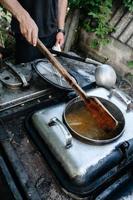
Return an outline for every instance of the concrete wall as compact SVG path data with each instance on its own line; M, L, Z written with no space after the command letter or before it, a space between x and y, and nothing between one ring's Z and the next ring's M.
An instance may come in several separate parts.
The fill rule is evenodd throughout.
M91 33L90 34L83 30L81 30L79 38L79 47L83 53L84 52L86 55L92 56L94 59L99 60L102 62L106 62L110 64L122 75L129 73L133 74L133 67L131 70L128 66L127 68L127 62L133 60L133 49L128 46L127 45L122 43L118 40L114 38L110 37L110 42L108 45L104 46L102 46L98 49L93 49L90 47L91 45L92 40L94 39L95 35Z
M109 44L105 46L101 46L99 49L95 49L91 48L91 44L93 39L95 38L95 34L93 33L88 33L84 30L79 31L78 26L79 18L80 14L79 10L76 10L68 16L66 23L66 42L64 46L64 51L67 52L71 49L72 46L75 46L75 41L77 42L76 46L78 50L83 52L86 56L90 56L95 59L101 62L107 62L110 64L122 75L129 73L133 74L133 68L129 68L126 64L130 61L133 61L133 13L130 12L123 7L122 2L121 0L116 0L118 1L114 1L114 4L112 10L112 14L110 18L109 23L114 27L115 31L111 33L110 38L110 42ZM79 39L77 40L77 34Z
M91 33L90 34L86 33L83 29L80 33L79 43L80 49L86 53L86 54L90 54L94 58L104 62L104 61L108 60L108 63L115 67L117 71L121 73L122 75L125 74L129 73L133 74L133 68L131 68L127 67L127 62L132 61L133 61L133 13L128 11L123 5L121 0L116 0L118 1L114 1L113 9L112 10L112 14L110 18L109 23L114 27L115 31L111 33L110 38L110 42L107 46L102 46L98 49L91 49L90 45L95 35Z

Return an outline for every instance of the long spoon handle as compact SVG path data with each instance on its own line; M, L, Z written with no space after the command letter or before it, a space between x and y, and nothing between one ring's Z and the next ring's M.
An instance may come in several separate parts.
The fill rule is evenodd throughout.
M71 86L78 94L83 100L86 100L87 98L87 96L83 89L78 85L74 79L67 71L58 61L52 54L38 38L37 45L37 46L42 53L45 54L45 55L53 65L66 80Z
M118 123L117 121L112 115L104 106L96 97L94 98L88 98L87 95L82 88L78 85L74 79L67 71L58 61L45 46L38 38L37 45L37 46L42 53L46 56L53 65L65 79L77 93L81 98L84 102L89 111L91 112L93 116L96 120L99 126L100 127L105 130L110 130L115 128Z

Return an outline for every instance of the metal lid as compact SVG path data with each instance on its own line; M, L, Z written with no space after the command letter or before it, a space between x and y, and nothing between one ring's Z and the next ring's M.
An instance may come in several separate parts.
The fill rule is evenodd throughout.
M35 70L44 80L48 82L54 86L59 88L62 89L69 90L73 90L71 87L64 78L56 69L47 59L38 59L40 60L36 60L33 64L33 66ZM95 81L94 76L95 75L91 75L90 72L89 68L87 65L81 68L81 66L79 65L72 66L64 64L61 63L70 74L70 75L74 77L77 82L82 88L86 86L91 84L91 83Z
M59 88L63 89L72 90L71 86L70 86L62 76L53 66L48 60L44 59L42 60L38 60L34 65L33 63L34 68L39 75L46 81L47 81L51 84Z

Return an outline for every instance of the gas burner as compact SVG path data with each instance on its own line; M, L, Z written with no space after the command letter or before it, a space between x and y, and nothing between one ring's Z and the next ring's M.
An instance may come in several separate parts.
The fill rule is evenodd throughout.
M50 92L50 86L46 85L48 84L41 80L40 79L34 72L34 74L32 80L30 82L30 86L28 87L23 88L23 87L15 89L11 89L4 86L0 83L0 111L4 111L5 110L25 103L41 97L45 95Z
M31 80L32 76L32 69L31 65L27 64L21 64L17 66L15 66L9 62L6 62L4 66L1 67L0 72L0 79L3 85L8 88L11 89L17 89L21 87L23 87L24 88L29 86L29 81Z
M35 60L35 61L30 63L22 64L15 66L10 63L4 64L1 67L0 72L1 76L0 89L0 111L3 111L10 108L35 100L44 96L48 98L53 93L56 95L57 88L58 89L60 93L60 89L64 92L64 87L60 87L58 84L51 81L52 80L51 75L52 75L51 70L49 73L46 69L46 63L50 65L50 64L47 59L43 59L39 60ZM77 67L77 69L81 71L79 73L79 78L77 75L79 71L75 71L71 70L71 74L72 72L78 79L79 84L84 87L85 86L89 87L91 84L95 82L94 74L89 74L91 68L94 73L94 71L95 67L91 65L91 67L87 66L89 65L84 63L78 63L80 64L73 67L74 63L66 61L68 59L64 59L58 58L61 63L68 69L73 68L73 69ZM41 67L44 65L45 72L47 72L45 76L45 74L43 74L43 78L39 75L38 75L34 69L38 66L38 63L41 63ZM84 77L82 81L81 76L83 77L84 75L85 73L87 77L87 85L86 82L86 77ZM84 71L85 68L87 72L87 70L88 67L88 74ZM70 86L67 91L67 89L65 91L68 92L70 91ZM82 75L80 75L82 71Z

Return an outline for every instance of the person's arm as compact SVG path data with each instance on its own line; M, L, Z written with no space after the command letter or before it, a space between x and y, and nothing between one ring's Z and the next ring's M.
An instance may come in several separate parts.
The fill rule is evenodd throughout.
M66 0L58 0L58 29L64 30L65 20L67 8L67 5L68 1ZM61 47L64 43L64 34L62 32L58 32L60 33L57 33L56 40L56 44L59 44Z
M20 25L20 29L21 33L27 40L29 42L33 45L36 46L38 35L38 28L36 24L29 14L21 5L17 0L0 0L0 3L17 19Z

